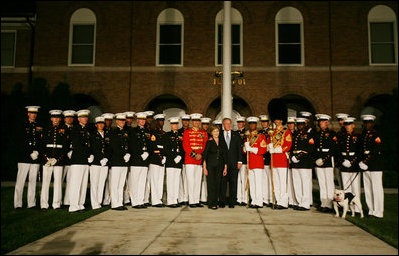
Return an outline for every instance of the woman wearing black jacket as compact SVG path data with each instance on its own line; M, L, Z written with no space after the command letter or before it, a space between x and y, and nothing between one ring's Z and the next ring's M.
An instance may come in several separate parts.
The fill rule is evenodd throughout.
M203 153L203 168L204 174L207 178L208 202L208 207L211 209L217 209L218 199L220 192L220 188L222 175L226 177L227 171L227 166L226 161L227 157L226 152L222 146L219 141L219 135L220 131L217 126L213 126L210 130L212 137L207 141L205 149Z

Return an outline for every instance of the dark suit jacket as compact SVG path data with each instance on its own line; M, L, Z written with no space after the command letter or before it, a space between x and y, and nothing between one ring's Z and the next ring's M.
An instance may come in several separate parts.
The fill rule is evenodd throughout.
M227 158L226 162L229 170L237 169L237 164L238 162L242 162L242 156L241 139L240 135L235 131L231 131L230 146L228 149L224 136L224 130L222 130L219 136L219 140L221 144L225 149L227 153Z

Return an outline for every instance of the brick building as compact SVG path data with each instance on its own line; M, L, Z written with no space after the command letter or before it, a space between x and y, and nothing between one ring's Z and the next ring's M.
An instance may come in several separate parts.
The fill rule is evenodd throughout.
M51 90L60 82L69 83L72 93L88 95L96 101L103 112L138 111L150 109L159 112L175 113L176 111L199 112L214 119L220 111L221 86L212 85L215 71L221 71L221 27L223 2L181 1L57 1L53 2L37 1L34 14L16 17L2 17L2 50L1 93L9 93L16 82L28 84L31 78L40 77L47 80ZM286 99L291 112L303 110L334 115L342 111L357 117L368 111L379 114L378 104L382 104L393 97L393 90L398 89L397 1L232 1L233 62L232 71L244 71L245 85L232 87L234 112L245 116L267 114L267 103L273 98L280 97Z

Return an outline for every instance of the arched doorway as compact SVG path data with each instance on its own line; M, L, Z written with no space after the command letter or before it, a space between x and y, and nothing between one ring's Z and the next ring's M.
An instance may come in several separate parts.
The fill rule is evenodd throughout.
M146 110L151 110L155 112L155 114L159 114L161 113L165 115L165 123L163 129L166 131L170 131L170 129L169 122L167 122L168 118L175 116L181 116L188 111L187 106L183 100L176 96L171 94L164 94L159 96L158 96L151 100L148 104L146 108ZM179 127L181 126L180 124Z
M233 109L232 113L233 129L236 129L236 117L239 116L243 116L247 117L252 115L252 112L249 105L248 104L245 100L238 96L233 96ZM212 101L207 110L205 114L206 117L210 117L213 120L217 119L221 119L221 98L219 97Z
M315 114L315 110L312 104L306 98L299 95L293 94L288 94L280 98L285 101L288 109L288 116L295 116L293 117L299 116L299 112L304 111L311 112L309 113Z

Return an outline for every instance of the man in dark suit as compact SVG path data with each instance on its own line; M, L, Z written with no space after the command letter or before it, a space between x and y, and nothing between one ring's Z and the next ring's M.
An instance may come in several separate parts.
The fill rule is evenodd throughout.
M233 208L237 201L237 187L238 171L242 165L242 157L241 138L239 134L231 130L232 122L230 118L224 118L222 123L223 127L223 131L220 133L219 138L220 143L224 146L227 153L227 175L222 178L219 206L223 208L226 203L226 195L227 181L229 184L229 208Z

